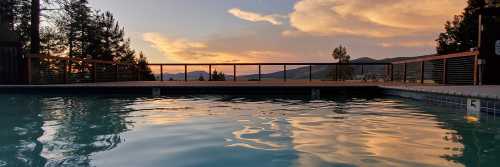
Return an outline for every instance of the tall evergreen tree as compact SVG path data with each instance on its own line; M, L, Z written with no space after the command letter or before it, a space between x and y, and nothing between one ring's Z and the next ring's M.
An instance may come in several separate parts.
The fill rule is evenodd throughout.
M124 38L124 30L120 27L118 23L110 12L100 13L98 10L95 15L95 21L91 28L91 32L93 36L92 41L89 46L88 53L95 59L105 60L110 61L116 61L121 57L125 56L126 53L130 46Z
M485 0L468 0L468 6L464 10L464 12L460 15L456 15L452 21L447 21L445 25L445 32L441 33L436 41L438 42L437 51L440 54L445 54L459 52L467 51L478 46L478 26L479 22L478 17L479 17L479 13L478 9L485 6Z
M92 25L91 10L88 4L87 0L64 0L61 1L63 9L63 15L58 19L57 24L59 27L61 32L64 33L67 39L66 43L68 47L69 57L87 58L88 56L85 51L89 50L85 48L90 46L91 33L89 33L90 27Z
M140 75L142 80L150 81L154 81L155 79L155 77L152 71L147 64L148 64L147 59L142 52L140 52L138 62L138 67L140 71Z

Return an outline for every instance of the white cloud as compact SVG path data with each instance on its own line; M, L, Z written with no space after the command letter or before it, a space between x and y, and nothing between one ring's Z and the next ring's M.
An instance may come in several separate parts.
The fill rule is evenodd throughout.
M239 18L243 20L254 22L268 22L274 25L279 25L284 24L280 20L285 17L284 16L276 15L264 15L252 12L245 11L241 11L243 10L236 8L234 8L227 11L234 16Z
M290 15L290 20L291 26L303 32L315 35L325 36L348 35L371 37L392 37L417 34L426 33L435 33L441 29L445 21L451 19L453 15L458 14L466 5L466 1L462 0L379 0L375 1L359 0L301 0L295 4L294 11Z

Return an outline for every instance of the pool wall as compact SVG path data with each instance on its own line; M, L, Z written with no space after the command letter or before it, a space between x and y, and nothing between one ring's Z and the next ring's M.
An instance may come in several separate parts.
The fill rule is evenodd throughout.
M383 93L387 95L395 96L417 100L427 102L429 102L433 104L444 105L451 107L462 109L467 109L467 103L468 99L475 99L480 100L481 112L483 112L494 115L500 115L500 100L482 97L476 96L452 95L448 94L428 92L422 91L408 90L396 89L384 88Z

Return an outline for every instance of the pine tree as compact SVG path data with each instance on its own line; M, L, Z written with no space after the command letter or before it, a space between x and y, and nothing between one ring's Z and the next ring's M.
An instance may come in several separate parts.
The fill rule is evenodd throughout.
M140 52L138 62L138 67L140 71L140 76L142 80L149 81L154 81L155 79L155 77L152 71L148 65L147 59L142 52Z
M67 39L66 43L68 47L69 57L85 58L89 57L86 52L92 46L90 45L93 34L89 33L90 27L92 25L91 10L88 4L87 0L64 0L62 5L63 9L63 13L62 17L58 19L57 23L60 29L60 31L64 33Z
M477 47L478 43L478 27L479 21L478 19L479 15L479 11L477 10L485 5L485 0L468 0L468 6L464 10L464 12L460 15L455 16L453 20L445 22L445 32L441 33L436 41L438 42L437 51L440 54L446 54L458 52L468 51L472 48Z
M129 41L124 40L124 29L120 27L118 23L110 12L100 13L98 10L95 15L95 21L91 28L93 36L92 41L89 47L91 49L87 52L95 59L111 61L117 60L126 55L130 48Z

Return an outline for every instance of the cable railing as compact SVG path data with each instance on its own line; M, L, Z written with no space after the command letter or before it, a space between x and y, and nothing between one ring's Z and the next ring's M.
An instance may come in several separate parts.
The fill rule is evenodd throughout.
M478 52L464 52L454 54L425 56L389 63L351 63L347 64L337 63L181 63L147 64L147 69L142 69L136 64L125 64L108 61L39 55L29 55L24 58L27 62L27 79L29 84L61 84L130 81L143 81L147 78L144 72L146 71L153 74L156 81L234 81L275 81L286 82L301 81L305 82L320 81L359 82L385 82L421 84L460 85L471 85L478 84L479 79ZM215 71L219 72L214 76Z
M137 81L141 80L140 70L136 64L125 64L108 61L85 59L62 57L43 55L29 55L26 57L27 63L27 82L30 84L58 84L81 83L107 82L126 81Z
M215 63L211 64L201 63L197 64L149 64L150 69L155 69L156 80L161 81L191 81L195 80L202 81L280 81L286 82L291 81L362 81L385 82L391 80L391 63L352 63L348 64L334 63ZM224 79L214 78L214 71L224 71ZM165 69L170 68L176 68L175 72L170 72ZM263 69L268 68L267 72Z
M444 55L434 55L418 57L418 58L401 61L393 62L394 81L398 82L409 83L432 84L441 84L445 85L449 84L454 85L474 85L478 84L479 78L479 69L478 60L479 52L476 51L472 52L466 52Z

